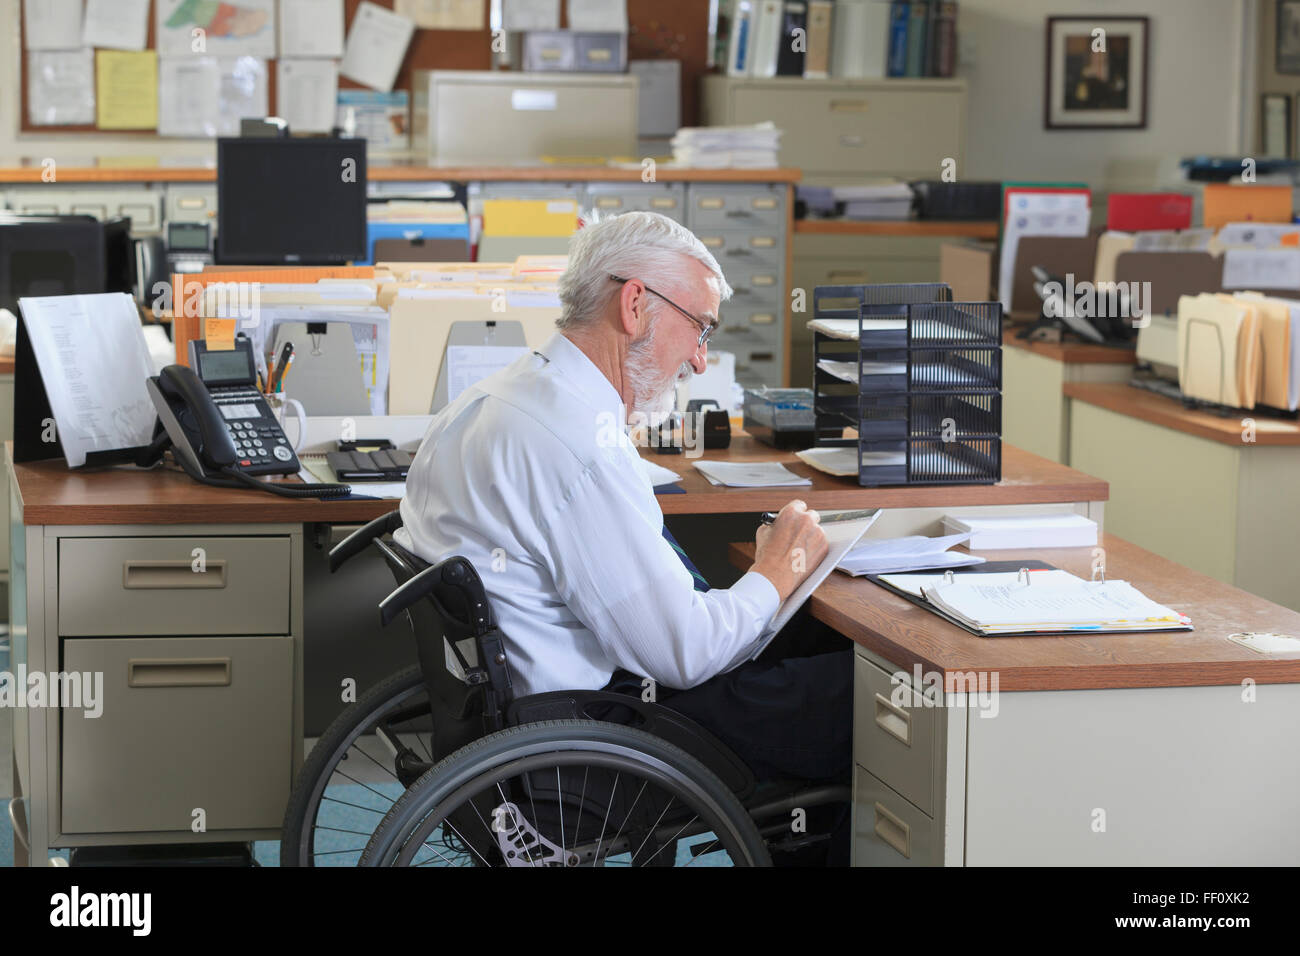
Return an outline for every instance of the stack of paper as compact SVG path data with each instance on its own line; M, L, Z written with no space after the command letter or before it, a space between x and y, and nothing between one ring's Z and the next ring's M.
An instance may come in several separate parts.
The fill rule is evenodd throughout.
M881 575L881 581L924 599L930 609L981 636L1020 635L1039 633L1181 630L1190 629L1190 622L1184 615L1151 600L1125 581L1088 582L1064 570L1049 570L955 575L949 583L942 574Z
M688 128L679 129L672 141L675 164L697 168L765 168L776 167L781 133L770 121L750 126Z
M840 560L838 569L853 576L903 572L937 568L951 568L983 563L985 558L963 552L949 551L949 548L966 540L969 534L956 534L942 537L910 536L861 542Z
M692 463L713 485L723 485L729 487L756 487L805 486L813 484L811 480L797 475L778 462L729 462L700 460Z
M967 546L973 551L990 550L1096 546L1098 538L1096 522L1077 514L1070 513L1003 517L945 515L943 528L950 534L965 534L971 536Z
M461 203L453 201L419 200L389 200L385 202L370 202L367 206L367 220L371 222L407 222L464 224L467 220L466 210Z
M860 185L832 187L832 193L837 203L843 203L842 214L845 218L866 220L879 219L901 220L909 218L913 199L911 187L907 183L895 181L887 181Z

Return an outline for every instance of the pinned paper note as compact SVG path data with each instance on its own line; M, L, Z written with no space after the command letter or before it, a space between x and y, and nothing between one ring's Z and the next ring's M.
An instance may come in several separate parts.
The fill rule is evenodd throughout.
M217 135L220 112L220 71L215 57L194 56L165 58L159 59L159 104L158 133L164 136L191 137L211 137Z
M461 30L483 30L485 26L485 3L481 0L395 0L393 11L410 19L421 29Z
M147 41L149 0L86 0L82 30L82 46L133 51L143 51Z
M158 123L158 86L157 57L154 51L130 52L99 49L96 53L96 125L101 129L121 130L154 129Z
M215 351L233 351L238 318L204 318L204 338L209 349Z
M368 1L363 0L354 17L347 37L344 55L340 70L341 74L349 79L383 92L391 90L415 27L413 21Z
M28 114L33 125L77 125L94 123L95 117L94 74L94 51L88 48L78 50L33 52L29 54L27 80Z
M344 31L345 21L343 0L280 0L279 57L342 57L344 49Z
M82 22L83 0L23 0L24 45L28 51L49 50L74 50L82 46Z
M338 68L332 59L282 59L277 62L277 114L288 122L290 132L329 132L335 122Z

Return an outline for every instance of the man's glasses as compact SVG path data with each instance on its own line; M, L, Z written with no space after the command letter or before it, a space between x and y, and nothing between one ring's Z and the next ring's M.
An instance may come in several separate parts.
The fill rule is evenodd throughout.
M705 346L711 336L718 326L717 321L705 322L692 314L661 293L645 285L646 290L662 299L697 326L701 327L701 331L696 348ZM621 283L627 283L630 279L610 274L609 279Z

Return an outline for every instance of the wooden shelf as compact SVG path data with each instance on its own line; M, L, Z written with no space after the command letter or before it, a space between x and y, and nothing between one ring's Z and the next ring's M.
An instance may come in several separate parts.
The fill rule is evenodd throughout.
M1017 338L1015 328L1005 328L1003 335L1003 347L1016 348L1069 364L1111 364L1132 366L1136 364L1135 349L1132 345L1125 347L1118 347L1072 342L1055 343L1034 341Z
M1188 408L1180 402L1153 392L1123 384L1065 383L1062 391L1067 397L1118 413L1221 443L1246 449L1260 445L1300 446L1300 422L1256 415L1251 410L1243 410L1226 417ZM1255 424L1254 442L1242 441L1242 422L1243 418L1252 418Z
M372 181L394 182L439 180L452 181L576 181L641 182L642 169L601 166L481 166L433 167L409 165L385 165L373 163L368 166L367 178ZM131 167L56 167L57 183L216 182L215 167ZM655 170L657 182L682 182L797 183L801 178L801 170L789 168L735 169L686 169L660 164ZM43 168L39 165L0 168L0 184L42 183Z
M993 239L997 237L998 225L996 221L899 220L872 220L803 219L795 221L795 233L799 234L924 237L928 236L966 238Z

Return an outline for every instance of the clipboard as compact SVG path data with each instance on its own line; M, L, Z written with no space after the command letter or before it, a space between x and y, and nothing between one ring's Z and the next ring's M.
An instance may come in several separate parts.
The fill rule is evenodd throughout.
M285 340L294 343L293 363L283 384L286 394L301 402L308 416L364 416L370 414L371 404L363 384L360 362L350 324L345 322L280 322L275 327L275 341L272 354L279 355Z
M437 414L450 403L450 379L448 365L448 350L453 347L497 347L528 348L523 327L519 321L473 320L454 321L449 329L438 372L430 414Z

